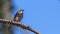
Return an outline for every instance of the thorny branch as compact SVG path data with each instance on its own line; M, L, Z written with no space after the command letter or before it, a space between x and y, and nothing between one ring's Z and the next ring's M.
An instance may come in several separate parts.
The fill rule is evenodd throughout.
M24 24L17 22L16 22L9 20L4 19L0 19L0 23L6 23L14 25L19 26L24 29L29 30L37 34L40 34L34 30L28 26L27 26Z

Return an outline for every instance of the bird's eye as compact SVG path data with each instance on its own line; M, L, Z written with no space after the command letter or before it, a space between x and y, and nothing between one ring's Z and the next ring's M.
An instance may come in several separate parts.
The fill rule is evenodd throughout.
M21 11L19 11L19 13L24 13Z

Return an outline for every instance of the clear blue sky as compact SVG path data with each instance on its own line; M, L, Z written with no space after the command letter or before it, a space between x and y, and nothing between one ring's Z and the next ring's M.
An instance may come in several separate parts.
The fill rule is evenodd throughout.
M15 15L16 11L20 8L24 8L24 17L22 21L23 23L28 25L32 27L34 29L35 29L42 34L60 34L60 1L58 0L12 0L13 6L14 4L13 15ZM15 32L14 30L15 34L26 33L28 32L23 32L22 30L22 32L18 29L20 28L15 28ZM27 33L34 34L30 32L29 32Z

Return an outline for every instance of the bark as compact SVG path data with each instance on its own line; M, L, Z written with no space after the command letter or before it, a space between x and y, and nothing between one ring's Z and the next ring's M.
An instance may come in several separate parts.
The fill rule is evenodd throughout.
M21 27L23 29L28 30L36 34L38 34L40 33L36 31L29 26L26 25L20 22L13 21L4 19L0 19L0 22L5 24L7 24L5 23L10 24Z
M10 20L11 18L10 19L11 13L10 14L11 10L10 9L11 5L10 0L0 0L0 8L1 6L0 11L0 18L2 18ZM8 30L9 24L5 23L7 24L2 24L2 30L0 30L4 33L2 34L12 34L13 33L11 28L11 30Z

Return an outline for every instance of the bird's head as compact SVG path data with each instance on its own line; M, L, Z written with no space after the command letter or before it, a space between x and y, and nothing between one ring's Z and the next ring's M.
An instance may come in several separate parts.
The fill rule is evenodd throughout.
M19 9L21 10L18 10L19 15L20 14L24 12L24 9Z

